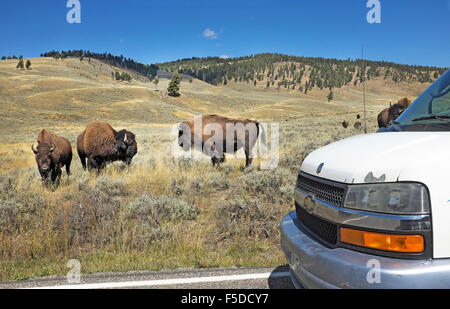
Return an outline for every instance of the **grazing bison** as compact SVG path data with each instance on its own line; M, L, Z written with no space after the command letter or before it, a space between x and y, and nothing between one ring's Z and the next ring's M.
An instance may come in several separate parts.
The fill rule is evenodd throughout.
M134 156L137 152L137 145L134 134L128 130L115 131L108 123L96 121L88 124L85 130L78 136L77 143L77 149L83 168L86 169L86 165L89 170L96 169L99 171L105 167L106 163L120 160L128 164L130 164Z
M38 144L35 150L34 143L31 147L34 153L39 172L43 181L47 180L49 175L51 174L51 180L54 184L58 185L62 173L61 170L64 165L66 168L67 175L70 176L70 168L72 157L72 150L70 142L64 138L56 135L48 129L42 129L38 135L37 140Z
M342 123L342 125L344 128L348 128L349 124L348 121L344 120Z
M362 127L362 125L360 121L357 121L356 123L355 121L354 128L358 130Z
M404 106L397 103L393 105L389 108L383 110L378 116L378 124L379 128L387 128L390 126L391 122L398 118L405 110L406 109Z
M216 115L208 115L206 116L199 116L192 121L188 122L183 122L178 125L178 145L187 151L193 147L200 149L203 153L211 158L213 167L217 164L221 163L225 161L225 153L234 153L243 147L246 158L246 167L251 165L253 159L252 150L257 141L260 134L262 142L265 146L266 140L264 129L258 122L246 119L234 119ZM193 124L201 121L201 127L195 129Z
M358 120L362 118L361 117L358 113L357 115L357 118Z

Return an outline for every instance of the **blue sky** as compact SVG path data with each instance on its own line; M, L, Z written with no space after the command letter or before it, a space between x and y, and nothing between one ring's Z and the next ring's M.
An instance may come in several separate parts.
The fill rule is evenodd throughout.
M22 55L26 57L35 57L48 50L88 49L97 52L109 52L115 55L123 55L144 63L154 63L196 56L228 56L233 57L266 52L276 52L301 56L315 56L344 59L360 57L362 43L368 59L393 61L400 63L430 65L450 67L450 0L381 0L381 24L369 24L365 19L369 10L366 6L367 0L295 0L287 1L251 0L227 1L205 0L162 1L142 0L81 0L81 24L68 24L65 16L70 9L66 8L67 0L2 0L0 11L0 55Z

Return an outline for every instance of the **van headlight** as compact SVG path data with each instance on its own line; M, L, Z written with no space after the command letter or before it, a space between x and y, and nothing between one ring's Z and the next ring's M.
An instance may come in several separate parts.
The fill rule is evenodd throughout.
M391 214L404 214L413 215L426 214L430 213L430 207L428 191L424 185L417 183L381 183L377 184L350 185L347 190L344 207L357 210Z

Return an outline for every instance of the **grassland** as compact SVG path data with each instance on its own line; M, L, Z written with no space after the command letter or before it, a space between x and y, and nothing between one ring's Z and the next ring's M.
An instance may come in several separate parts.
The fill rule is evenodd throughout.
M67 273L66 262L74 258L81 260L82 272L171 269L180 267L263 266L286 264L279 246L279 223L283 215L292 209L292 199L296 175L303 158L314 149L337 140L363 132L352 128L345 130L340 124L345 118L352 126L358 113L362 115L360 86L336 89L333 102L326 102L327 91L314 90L305 95L295 91L268 89L247 84L230 82L227 86L216 87L197 80L182 82L180 98L169 97L165 91L168 81L162 78L157 89L147 80L134 74L131 83L112 81L110 66L94 60L65 59L32 58L32 70L16 70L16 60L0 61L0 126L2 134L0 141L0 281L61 274ZM280 126L280 166L274 171L260 170L258 160L249 168L243 169L244 159L231 159L214 170L207 158L189 161L176 159L171 154L171 145L175 138L170 132L172 125L195 115L211 113L256 119L262 122L278 122ZM64 175L58 188L51 190L42 186L30 147L41 128L45 127L66 138L75 146L77 136L89 122L96 119L108 121L116 129L127 128L136 134L138 153L129 168L115 162L98 176L82 170L75 148L71 176ZM367 83L368 130L375 133L377 112L405 95L413 99L423 88L424 84L409 84L391 85L379 79Z

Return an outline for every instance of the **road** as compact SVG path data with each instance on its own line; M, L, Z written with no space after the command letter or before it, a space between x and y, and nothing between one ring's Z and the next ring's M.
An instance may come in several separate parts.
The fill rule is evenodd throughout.
M289 269L285 266L274 268L226 268L204 269L182 269L171 271L137 271L122 273L104 273L88 275L81 275L81 282L78 284L69 284L65 277L54 277L30 279L29 280L0 283L0 289L11 288L45 288L56 289L60 288L77 289L112 289L117 288L121 289L132 288L173 289L283 289L292 289L294 287L289 276Z

